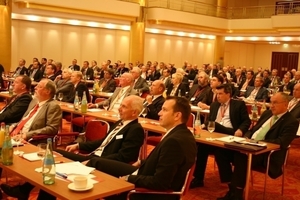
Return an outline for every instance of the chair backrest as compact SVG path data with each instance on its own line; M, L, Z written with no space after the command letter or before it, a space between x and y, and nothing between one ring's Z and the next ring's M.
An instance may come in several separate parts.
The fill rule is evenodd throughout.
M183 186L181 190L182 194L183 195L184 195L188 192L191 182L193 178L194 170L195 170L196 162L195 162L189 170L186 175L185 181Z
M101 120L90 120L87 125L86 127L86 131L85 136L87 141L92 141L104 138L108 132L110 128L109 124L105 121Z
M186 124L188 128L189 127L193 127L195 119L195 115L192 113L191 113L188 120Z
M246 104L247 109L248 113L248 114L252 114L252 104ZM257 113L260 117L261 113L261 110L262 106L261 105L257 105L257 112L259 113Z
M150 92L143 92L141 96L141 98L144 98L145 99L149 93Z
M95 103L99 103L106 100L105 98L96 98L95 101Z

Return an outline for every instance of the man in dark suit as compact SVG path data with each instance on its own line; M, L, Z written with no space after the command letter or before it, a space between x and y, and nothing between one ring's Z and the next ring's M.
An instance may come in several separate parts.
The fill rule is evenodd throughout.
M271 79L269 77L270 74L268 70L264 70L263 73L263 85L262 86L266 88L268 88L271 82Z
M130 72L129 71L129 69L125 67L125 63L124 62L120 62L119 67L115 72L115 77L119 77L120 76L124 73Z
M28 74L28 70L25 66L26 61L24 59L20 59L19 61L19 65L16 70L14 74L12 75L15 77L20 75L24 75Z
M243 76L242 75L242 70L240 69L236 69L236 70L231 83L234 83L235 85L235 87L239 87L241 83L245 81L245 77Z
M196 75L196 73L191 64L189 63L188 63L186 68L185 69L185 75L188 79L189 80L194 80Z
M288 95L292 96L293 94L294 82L291 81L291 77L290 74L285 74L283 80L283 84L279 87L279 91L282 92L291 92Z
M73 64L68 67L73 71L80 71L80 67L81 66L77 65L77 59L73 59L72 63Z
M231 86L228 84L224 84L217 87L216 90L218 102L213 102L210 107L210 113L208 117L208 121L215 121L215 132L225 133L225 134L237 136L243 136L246 132L250 126L251 123L245 102L231 99ZM206 167L207 159L210 152L215 152L219 150L218 148L209 145L203 144L198 144L197 165L194 174L194 178L191 184L191 188L203 186L204 185L203 181Z
M70 79L74 86L75 87L71 90L70 91L68 95L63 97L63 101L66 102L73 103L75 98L76 93L77 91L78 97L82 99L84 91L86 95L86 97L88 102L92 101L91 100L88 88L84 82L82 82L82 73L79 71L73 71Z
M104 92L108 92L110 93L115 91L116 87L116 82L113 77L114 77L114 71L111 69L102 70L104 71L104 78L100 79L98 85L99 83L100 91Z
M254 77L254 72L249 70L250 71L247 71L246 75L246 79L242 81L240 85L239 86L239 90L246 90L248 86L254 86L254 80L253 75ZM243 93L242 94L243 96Z
M250 100L261 101L259 102L266 101L267 101L268 97L268 90L266 88L262 87L263 83L263 79L260 77L256 77L255 79L254 86L251 86L247 87L247 89L245 93L245 98Z
M150 68L151 74L149 76L149 80L151 81L158 80L159 79L161 75L159 71L158 71L154 65L151 65Z
M165 102L165 98L162 95L165 90L165 88L164 84L161 80L157 80L151 83L153 84L150 87L150 96L149 94L146 98L147 112L146 118L155 119L155 120L159 120L159 116L158 114L160 111L164 102Z
M293 93L293 97L290 101L288 105L288 110L299 122L300 120L300 83L298 83L294 86Z
M167 96L179 96L183 97L185 96L186 88L184 84L182 83L183 75L180 73L174 73L176 74L172 74L172 78L171 80L172 84L167 88L167 93L166 91Z
M165 86L165 88L167 88L172 84L171 81L170 71L168 69L164 69L161 78L160 76L160 80L162 80L164 82Z
M278 75L278 71L277 69L273 69L271 72L270 80L271 80L270 86L276 86L281 84L281 80L279 76L276 75Z
M202 71L203 72L199 72L198 77L198 84L193 84L193 85L189 92L189 96L188 99L189 99L191 104L196 106L198 103L204 99L211 88L208 85L209 77L206 73Z
M54 81L56 77L55 78L56 66L53 64L49 64L51 65L47 65L45 70L45 74L47 78L53 81Z
M120 87L117 87L115 91L111 97L106 100L96 104L89 103L88 106L90 108L96 108L103 107L103 105L108 104L109 106L108 110L116 112L118 112L118 109L122 101L126 96L133 95L137 95L138 93L133 89L132 85L134 80L132 74L128 73L123 73L119 79L120 81Z
M206 72L209 76L211 78L218 73L218 70L216 65L210 64L209 64L207 68Z
M31 79L27 76L21 75L16 78L13 83L13 91L15 95L12 96L7 103L6 106L1 109L0 114L0 122L4 122L6 124L16 123L19 122L27 109L29 104L32 99L32 97L30 93L31 85Z
M32 81L38 82L43 78L43 74L41 70L40 71L38 62L34 62L32 65L32 66L31 70L28 70L28 76L32 79L34 80Z
M161 142L154 148L149 156L144 160L138 161L132 165L106 159L99 158L95 159L91 159L87 165L95 166L99 170L117 177L121 177L126 181L133 183L137 187L142 187L147 189L162 190L160 191L169 190L180 191L183 185L187 172L191 167L195 161L196 149L195 139L187 127L186 123L191 112L191 108L187 99L178 97L168 97L163 105L163 109L159 112L160 120L160 125L165 128L167 132L162 138ZM174 195L148 195L134 195L135 199L160 199L169 200L178 199L178 196ZM126 199L126 194L120 194L117 199Z
M284 162L287 149L290 144L295 137L299 124L295 117L288 112L288 108L289 96L283 93L277 93L271 97L270 110L265 111L260 118L255 126L245 134L245 137L253 139L258 141L262 140L266 142L274 143L280 145L280 150L273 153L270 158L270 167L268 173L270 177L275 179L282 174L282 165ZM233 173L230 163L228 161L228 155L218 154L216 157L217 162L223 165L227 165L229 167L224 168L219 172L222 178L221 181L229 183L229 190L225 196L217 199L222 200L243 200L243 191L246 181L247 165L248 155L236 151L232 151L233 155L233 161L234 169ZM252 160L252 167L266 167L269 152L257 155L253 155Z
M134 79L134 83L133 88L141 93L141 94L146 92L147 94L149 91L149 87L146 81L146 80L141 77L141 71L139 67L132 67L134 68L130 71Z

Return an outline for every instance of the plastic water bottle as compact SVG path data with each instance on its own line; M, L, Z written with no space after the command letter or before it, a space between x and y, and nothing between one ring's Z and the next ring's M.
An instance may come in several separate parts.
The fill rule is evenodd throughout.
M55 161L53 156L52 145L52 140L53 139L49 138L47 140L47 146L44 159L43 162L42 170L43 178L43 183L47 185L51 185L55 183L55 176L56 172L55 167Z
M13 147L11 142L11 138L9 132L9 126L7 125L6 124L5 137L2 147L2 151L1 153L2 161L3 165L12 165L13 163Z
M82 113L86 113L87 111L87 103L86 92L84 91L83 93L81 105L81 111Z
M196 138L200 138L201 136L201 124L200 111L197 111L196 120L195 118L194 127L194 137Z
M12 96L13 94L13 89L12 82L10 82L9 91L9 95Z
M77 110L78 110L79 106L79 100L78 93L76 90L74 101L74 109Z

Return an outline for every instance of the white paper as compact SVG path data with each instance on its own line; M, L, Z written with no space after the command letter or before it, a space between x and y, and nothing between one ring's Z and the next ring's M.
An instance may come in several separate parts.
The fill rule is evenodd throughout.
M42 160L42 158L40 158L37 154L37 152L33 152L35 153L29 153L23 154L23 158L24 158L30 161L35 161ZM52 155L55 157L56 157L56 155Z
M74 174L77 175L88 175L93 171L96 169L91 167L86 166L83 164L79 162L68 162L70 163L66 163L56 164L56 172L62 173L68 175Z
M17 146L17 144L20 146L25 145L20 141L16 142L15 140L11 139L12 146Z
M215 137L216 140L224 142L229 142L238 141L238 142L246 140L245 139L245 138L233 136L224 136L226 137L216 138Z
M300 136L300 123L299 125L297 133L297 136Z
M87 109L87 111L92 112L99 112L104 110L102 109L97 108L99 109L95 108L94 108L92 109Z

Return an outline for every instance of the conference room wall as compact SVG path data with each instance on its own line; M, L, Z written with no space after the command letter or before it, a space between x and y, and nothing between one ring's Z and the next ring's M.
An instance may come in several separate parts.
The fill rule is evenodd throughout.
M43 57L50 58L56 61L62 62L64 68L65 67L69 66L74 58L78 59L78 63L81 67L84 60L88 60L86 61L96 60L100 66L102 61L109 59L113 61L121 60L128 63L129 53L129 40L130 32L128 31L108 29L74 26L59 24L36 22L17 20L12 20L12 63L11 70L15 70L18 65L19 58L23 58L27 61L26 66L32 63L32 58L36 56L39 60Z
M259 43L236 42L231 42L225 41L225 55L224 64L226 65L243 66L252 67L256 70L259 66L265 69L271 69L271 64L272 52L295 52L300 53L300 44L296 45L288 42L286 46L282 43L278 45L265 44ZM298 62L298 69L300 69L300 62Z
M205 63L213 63L214 55L214 46L215 40L208 40L197 38L166 35L159 34L145 33L145 39L144 58L145 62L149 60L152 61L162 61L168 63L174 63L177 68L183 66L183 62L187 61L193 64L197 64L200 66Z

